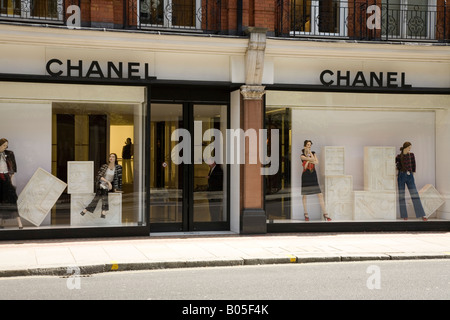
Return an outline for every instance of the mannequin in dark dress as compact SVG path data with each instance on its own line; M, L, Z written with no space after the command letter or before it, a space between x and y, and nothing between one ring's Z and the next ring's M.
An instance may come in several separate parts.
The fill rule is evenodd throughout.
M309 216L307 210L307 195L317 194L319 199L320 204L322 209L324 219L327 221L331 221L326 211L323 195L319 186L317 175L315 167L319 162L315 152L311 151L312 144L311 140L304 140L304 148L302 151L301 157L303 170L302 175L302 186L301 191L304 210L305 221L309 221Z

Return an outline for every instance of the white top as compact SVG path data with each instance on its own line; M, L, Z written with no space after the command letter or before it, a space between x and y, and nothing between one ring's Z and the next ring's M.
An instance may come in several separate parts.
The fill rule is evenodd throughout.
M105 174L105 177L104 178L110 182L111 182L115 179L114 178L115 169L112 169L108 168Z
M8 173L8 166L7 166L5 153L0 153L0 173Z

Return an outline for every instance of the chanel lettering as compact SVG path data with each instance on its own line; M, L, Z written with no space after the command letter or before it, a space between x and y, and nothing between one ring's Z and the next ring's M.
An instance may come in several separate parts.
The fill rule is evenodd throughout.
M347 71L338 71L334 72L330 70L323 70L320 75L320 80L323 86L354 87L368 87L375 88L373 87L386 88L410 88L413 86L406 83L406 76L404 72L400 73L396 72L372 72L364 74L361 70L354 73Z
M147 79L151 78L149 74L149 64L147 63L142 64L138 62L130 62L126 63L120 62L116 63L108 61L108 62L102 64L97 61L92 61L87 63L81 60L75 61L70 60L62 61L58 59L50 59L46 65L46 70L49 75L53 77L65 76L70 77L109 79L128 79L132 80Z

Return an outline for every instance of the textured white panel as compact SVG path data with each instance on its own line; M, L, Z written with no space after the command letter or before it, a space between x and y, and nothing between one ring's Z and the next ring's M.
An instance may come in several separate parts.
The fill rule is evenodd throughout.
M396 220L396 192L378 192L358 191L354 191L354 220L374 220L378 219L389 220Z
M396 191L396 178L395 155L395 147L364 147L364 191Z
M444 199L441 194L437 191L433 185L429 184L426 184L419 192L420 198L427 218L428 217L430 216L445 203Z
M327 211L330 217L334 220L353 220L353 207L354 203L353 196L353 177L348 175L339 175L335 176L325 176L325 195L326 205Z
M95 195L96 194L71 194L71 226L93 226L116 225L122 225L122 193L108 193L109 210L106 214L106 218L101 218L101 212L102 200L99 201L95 210L94 213L88 212L83 216L79 213L91 202Z
M94 161L68 161L68 194L86 194L94 192Z
M323 148L323 155L325 159L325 170L324 175L344 175L345 167L344 147L334 146L327 146Z
M39 226L55 204L63 192L67 185L65 183L41 168L38 168L19 196L18 199L18 207L19 215L33 224Z

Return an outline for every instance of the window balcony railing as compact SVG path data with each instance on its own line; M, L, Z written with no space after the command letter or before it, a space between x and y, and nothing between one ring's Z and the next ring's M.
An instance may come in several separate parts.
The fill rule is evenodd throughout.
M450 42L450 0L276 0L276 13L275 34L281 37L302 37L337 38L367 40ZM221 0L123 0L114 2L114 15L112 25L117 28L209 33L219 33L221 29ZM95 26L95 18L91 16L91 0L0 0L0 21L13 21L55 24L63 24L70 15L66 9L71 5L78 5L81 9L82 26ZM368 26L368 22L372 23L373 28ZM119 15L115 10L120 10ZM378 21L378 25L373 24Z
M0 20L13 21L29 21L46 23L63 24L66 18L66 9L71 5L80 5L81 0L0 0Z
M126 28L166 30L194 31L208 33L217 33L220 31L221 7L221 0L129 0L126 12Z
M221 0L121 0L114 3L114 12L110 18L115 20L110 24L117 28L132 29L173 30L207 33L218 33L221 29ZM81 9L82 26L95 26L94 22L96 18L92 16L90 0L0 0L0 21L12 21L57 24L64 24L73 11L67 12L67 8L71 5L78 5Z
M443 0L304 0L277 0L277 16L276 35L282 37L299 37L338 38L362 40L407 41L449 42L450 20L450 5Z

